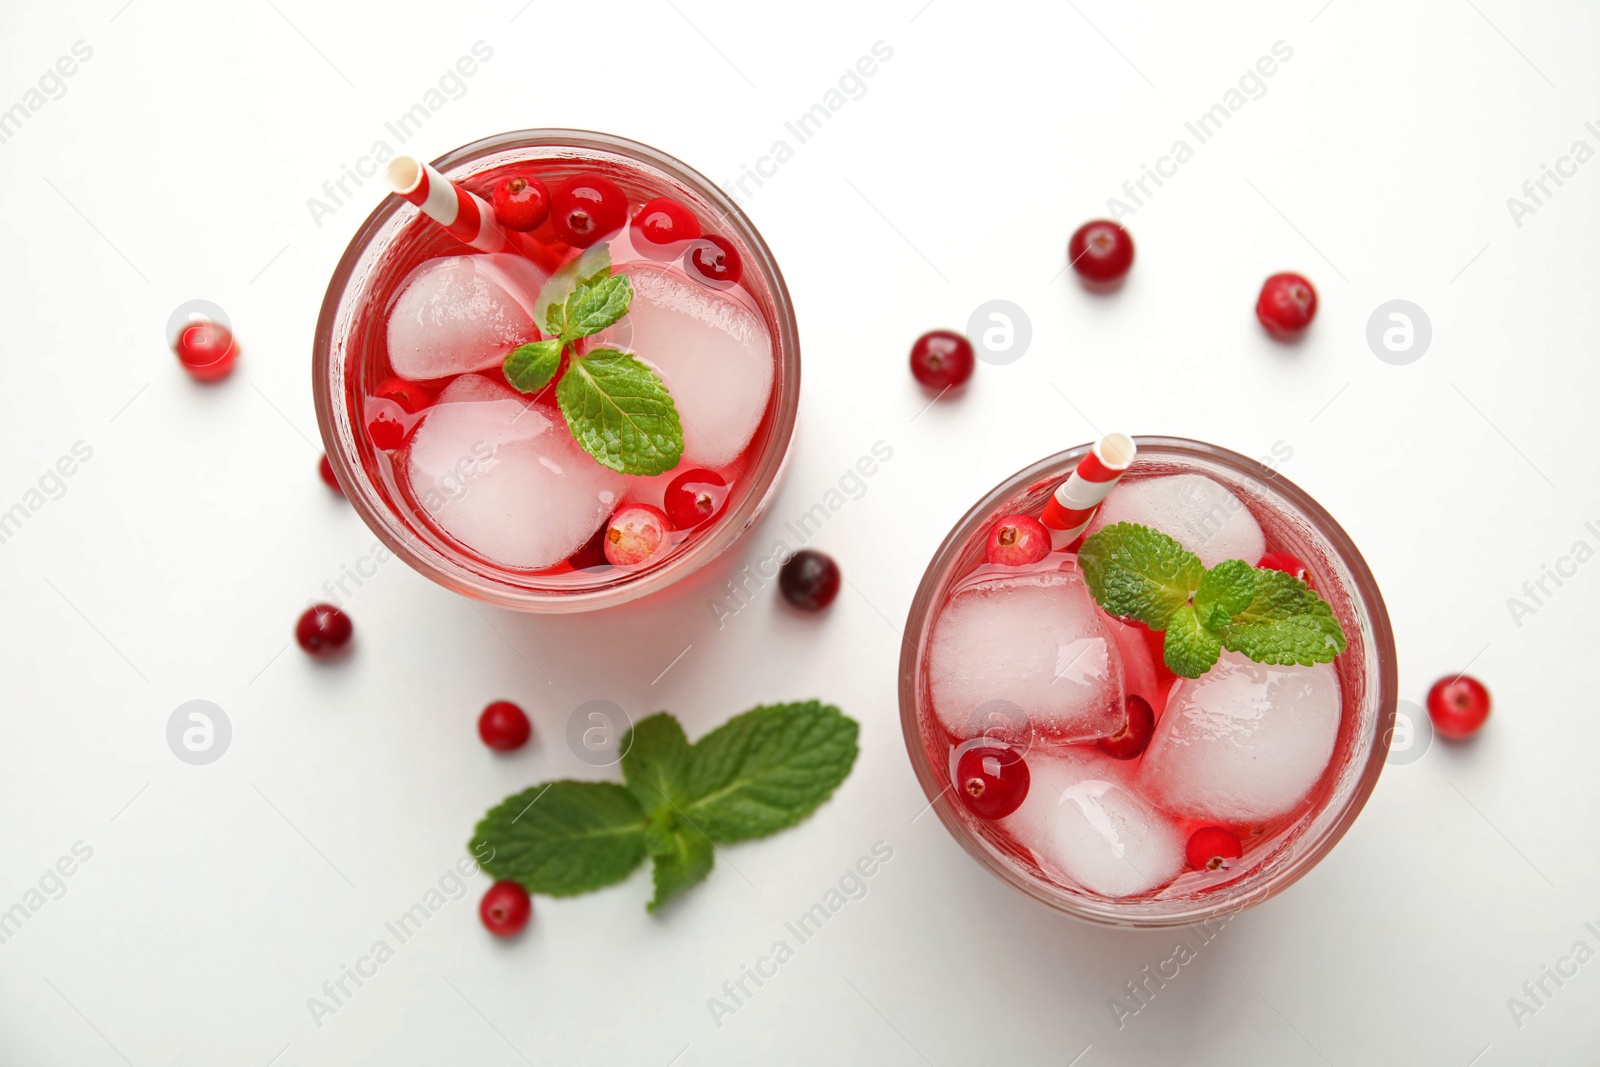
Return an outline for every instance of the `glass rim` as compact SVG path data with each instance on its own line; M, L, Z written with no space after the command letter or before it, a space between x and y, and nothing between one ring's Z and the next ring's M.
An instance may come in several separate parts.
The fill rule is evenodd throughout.
M510 131L477 140L443 154L430 164L446 175L503 152L528 148L558 148L607 155L660 171L709 203L747 252L747 270L755 269L769 290L776 329L772 339L779 364L769 440L750 473L751 487L739 504L722 517L714 530L662 564L627 579L594 589L531 588L494 577L502 569L445 553L421 538L376 489L356 451L356 434L343 393L344 367L334 360L334 333L347 292L367 256L377 250L383 230L406 204L399 196L385 195L356 231L335 267L321 307L313 343L312 388L318 424L329 463L357 514L386 547L416 571L457 593L510 609L546 613L584 612L615 606L654 593L695 572L723 553L752 525L770 499L787 460L795 427L800 388L800 346L792 299L770 248L741 208L716 183L670 155L634 140L594 131L546 128Z
M1004 479L963 514L932 556L912 602L902 640L898 687L902 733L915 774L931 808L966 852L997 877L1054 910L1091 923L1122 928L1152 929L1183 926L1237 913L1279 894L1316 866L1347 832L1373 792L1389 751L1391 725L1398 700L1397 659L1391 623L1378 585L1359 550L1339 523L1307 493L1277 471L1244 455L1204 442L1177 437L1135 436L1140 458L1173 456L1208 461L1265 484L1301 513L1349 572L1356 598L1372 629L1367 653L1377 704L1371 731L1358 737L1359 778L1334 817L1285 864L1257 880L1241 879L1239 889L1210 901L1202 897L1157 913L1135 910L1142 902L1068 894L1028 874L983 842L957 813L950 795L949 771L934 767L924 742L919 711L919 674L927 633L953 564L982 524L992 519L994 509L1047 477L1065 478L1094 444L1086 443L1047 457Z

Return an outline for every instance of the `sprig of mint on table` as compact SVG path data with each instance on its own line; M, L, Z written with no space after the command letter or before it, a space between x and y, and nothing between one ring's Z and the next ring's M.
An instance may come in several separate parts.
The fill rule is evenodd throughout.
M1330 662L1347 648L1346 638L1328 603L1298 578L1278 570L1255 567L1243 560L1225 560L1208 570L1199 558L1167 534L1136 523L1120 522L1102 528L1083 542L1077 558L1093 597L1108 614L1136 620L1155 631L1164 631L1163 659L1176 675L1197 679L1216 663L1223 647L1265 664L1302 665Z
M660 377L636 356L605 346L580 354L575 343L612 325L625 315L634 295L629 277L613 273L608 251L602 245L577 258L553 274L540 291L534 321L543 324L546 339L519 346L503 362L504 376L513 387L529 395L545 389L560 370L564 352L569 364L556 389L556 401L575 440L602 465L628 475L655 475L676 467L684 446L683 430L675 404Z
M621 740L623 784L562 780L529 788L491 809L475 830L471 845L484 870L497 880L515 880L530 892L565 897L592 891L624 880L649 856L653 863L654 896L646 908L653 913L674 896L704 879L713 867L714 846L764 837L801 822L823 803L849 774L857 754L858 725L835 707L813 701L758 707L733 718L691 745L677 719L665 711L640 720Z

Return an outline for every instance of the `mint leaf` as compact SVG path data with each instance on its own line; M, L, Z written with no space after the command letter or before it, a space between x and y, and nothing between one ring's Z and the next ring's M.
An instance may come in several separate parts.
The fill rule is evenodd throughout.
M760 707L735 717L700 740L692 747L685 784L692 800L682 808L687 821L715 842L733 842L762 837L803 820L828 798L849 773L857 754L858 725L834 707L812 701Z
M1259 569L1256 573L1252 598L1227 623L1215 628L1223 646L1261 663L1309 665L1331 661L1347 648L1347 640L1328 603L1296 577L1277 570Z
M497 880L514 880L530 891L560 897L582 893L622 881L642 862L646 853L646 817L634 795L618 784L562 780L534 787L508 798L488 812L474 832L470 850L481 856L487 846L488 858L479 865Z
M581 282L565 302L560 313L563 321L560 336L569 341L595 334L616 322L626 313L634 295L630 279L626 275L612 274L589 282Z
M1134 619L1157 631L1167 628L1168 619L1181 607L1186 606L1206 574L1201 560L1169 535L1137 524L1122 522L1105 527L1088 538L1081 547L1078 561L1094 599L1110 614Z
M512 350L504 360L503 369L507 381L515 388L524 393L536 393L546 387L559 369L563 344L559 337L522 345Z
M1215 632L1250 604L1256 587L1256 569L1245 561L1236 559L1221 562L1204 574L1194 598L1193 605L1201 624Z
M690 747L683 729L676 718L664 711L644 718L634 725L621 742L622 757L621 768L626 786L652 818L662 811L671 813L676 805L687 800L682 782Z
M671 849L663 853L654 853L652 876L655 891L653 899L647 904L647 911L653 913L674 896L704 879L710 872L714 859L714 847L709 838L691 826L678 828L670 838Z
M611 260L607 244L598 244L585 251L582 255L557 270L541 287L534 309L533 322L545 326L550 334L559 336L560 331L549 327L552 312L560 309L579 285L610 274Z
M683 432L676 407L657 374L638 359L618 350L601 348L572 361L557 388L557 400L572 433L586 451L603 465L624 474L655 475L674 468L684 448Z
M1202 625L1194 607L1185 604L1170 616L1163 643L1163 660L1176 675L1188 678L1198 678L1213 666L1219 657L1222 646L1217 636Z

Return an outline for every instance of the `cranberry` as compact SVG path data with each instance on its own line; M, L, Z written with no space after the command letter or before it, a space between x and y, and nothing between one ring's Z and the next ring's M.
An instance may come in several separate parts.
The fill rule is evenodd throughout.
M528 893L520 884L510 881L500 881L491 886L486 892L480 904L480 918L486 928L497 937L512 937L520 933L527 925L531 917L531 901Z
M497 751L508 752L521 748L530 738L532 729L529 719L519 706L509 701L495 701L486 706L478 719L478 730L480 737L487 746Z
M382 381L373 391L374 396L397 403L407 414L413 414L431 405L434 399L433 393L421 384L397 377L389 377Z
M695 215L681 203L668 197L658 197L646 203L635 216L631 224L636 248L653 258L671 258L682 253L688 242L701 236L701 227Z
M1021 514L1002 517L991 530L986 543L986 557L989 563L1010 566L1020 566L1034 563L1045 558L1053 548L1049 530L1035 518Z
M337 480L328 457L324 454L321 458L319 465L319 473L322 480L332 489L342 495L342 489Z
M533 231L544 222L550 213L550 195L543 181L535 177L516 175L495 183L492 196L494 214L498 223L506 229L521 232Z
M1317 295L1310 282L1300 275L1292 273L1278 273L1269 277L1263 285L1256 308L1257 318L1272 336L1281 339L1297 338L1310 324L1317 309Z
M1459 740L1473 736L1483 725L1491 712L1490 692L1478 681L1467 674L1437 681L1429 691L1427 699L1428 713L1437 732L1446 739Z
M836 598L841 582L840 570L835 562L823 553L808 549L797 552L784 563L779 573L779 586L782 596L794 607L808 611L817 611L827 607Z
M972 375L975 365L973 349L967 338L953 331L935 330L924 334L914 343L910 357L911 372L917 381L928 388L940 390L965 383Z
M353 625L348 615L339 609L328 604L318 604L306 610L299 619L296 628L296 639L302 649L314 657L325 658L339 653L349 642L353 633Z
M209 321L191 323L181 331L175 346L176 355L190 375L200 381L215 381L227 376L234 367L238 354L238 348L228 327Z
M721 236L709 235L696 240L690 247L686 255L688 263L701 278L716 288L728 288L738 283L742 277L742 258L731 242Z
M1312 586L1312 579L1304 563L1294 556L1288 553L1278 552L1267 552L1257 564L1258 568L1271 569L1290 574L1305 583L1308 587Z
M1128 273L1134 259L1134 245L1128 232L1115 222L1107 220L1095 220L1084 224L1070 238L1068 248L1069 263L1082 278L1095 283L1109 283L1120 279Z
M1000 819L1014 812L1026 798L1030 783L1030 772L1022 755L1016 749L985 746L968 749L959 757L957 765L957 794L966 808L977 817L987 820Z
M1218 826L1205 826L1195 831L1190 837L1186 846L1186 857L1189 866L1196 870L1216 871L1228 869L1231 865L1228 861L1242 856L1242 847L1238 837L1226 828Z
M709 469L691 469L675 477L664 493L664 509L674 529L688 530L710 521L720 512L729 494L727 480L721 475Z
M612 516L605 532L604 554L609 563L619 566L635 565L645 561L659 550L670 527L667 517L661 510L648 505L634 504L621 507Z
M575 570L608 569L610 565L606 557L605 551L607 528L601 527L585 545L571 555L566 562Z
M552 224L558 236L570 245L585 249L623 227L627 220L627 195L612 181L596 173L586 172L571 177L559 185L551 198Z
M375 447L384 451L391 451L401 447L407 435L407 427L398 404L387 401L377 400L368 402L368 435Z
M1116 734L1101 739L1096 743L1101 751L1114 758L1121 760L1135 759L1144 752L1150 741L1154 731L1155 719L1152 707L1143 697L1129 693L1125 698L1125 723Z

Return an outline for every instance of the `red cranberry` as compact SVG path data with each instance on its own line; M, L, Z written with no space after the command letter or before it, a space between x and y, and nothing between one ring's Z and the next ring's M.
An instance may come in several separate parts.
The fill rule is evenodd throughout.
M373 392L374 396L397 403L407 414L413 414L424 409L433 403L434 395L431 390L418 383L397 377L389 377L380 382Z
M234 367L238 354L238 348L229 329L221 324L206 321L192 323L182 330L175 346L175 351L181 363L191 376L201 381L215 381L227 376Z
M966 336L950 331L936 330L926 333L917 339L911 351L910 362L912 374L921 384L931 389L942 390L949 387L963 385L971 376L976 365L972 347Z
M569 178L557 187L551 198L552 224L557 234L562 240L575 247L586 248L622 228L627 220L627 195L612 181L596 173L586 172Z
M367 406L368 417L367 428L369 437L375 447L384 451L391 451L401 447L407 435L407 428L400 406L391 401L369 400Z
M328 457L324 454L321 458L319 465L319 473L322 480L332 489L342 495L342 488L338 482Z
M1215 871L1228 869L1232 866L1228 861L1241 858L1242 848L1239 838L1226 828L1218 826L1205 826L1195 831L1190 837L1186 846L1186 857L1189 866L1196 870Z
M531 901L528 893L520 884L509 881L500 881L491 886L486 892L480 904L480 918L486 928L497 937L509 938L519 934L527 925L531 917Z
M1488 690L1477 680L1466 674L1437 681L1428 692L1427 705L1429 715L1437 732L1446 739L1459 740L1473 736L1483 725L1490 714L1491 702Z
M605 550L607 528L602 526L585 545L570 556L567 561L570 566L576 570L586 570L602 568L609 568L610 565L606 557Z
M1017 514L1002 517L991 530L986 543L986 557L989 563L1010 566L1021 566L1034 563L1045 558L1053 548L1049 530L1038 520L1028 515Z
M1263 285L1256 308L1257 318L1272 336L1281 339L1292 339L1298 336L1310 325L1317 309L1317 295L1310 282L1300 275L1292 273L1278 273L1269 277Z
M550 195L543 181L536 177L517 175L498 181L493 188L493 210L497 222L506 229L521 232L533 231L544 222L550 211Z
M306 610L298 620L296 628L296 640L303 650L314 657L325 658L339 653L349 642L353 633L353 625L349 616L338 608L325 604L318 604Z
M782 596L794 607L808 611L817 611L827 607L836 598L841 582L841 573L836 563L823 553L808 549L797 552L784 563L779 573L779 586Z
M530 738L532 729L529 719L519 706L509 701L495 701L486 706L478 721L478 730L480 737L487 746L497 751L508 752L521 748Z
M688 530L710 521L720 512L729 494L728 483L722 475L707 469L691 469L675 477L664 493L664 507L668 518L675 529Z
M658 197L647 202L635 216L631 225L636 249L653 258L671 258L682 253L689 242L701 236L701 228L698 219L689 209L677 201L667 197Z
M1312 578L1304 563L1291 554L1282 552L1267 552L1257 564L1258 568L1271 569L1290 574L1305 583L1308 587L1312 586Z
M1096 220L1083 224L1070 238L1068 248L1069 263L1079 275L1090 282L1105 283L1116 281L1128 273L1134 259L1134 245L1128 232L1115 222L1107 220Z
M640 504L622 506L610 519L605 533L604 554L609 563L619 566L637 565L648 559L660 549L671 526L665 514L655 507Z
M685 256L692 270L715 288L728 288L738 283L742 277L742 258L732 243L725 238L709 234L693 242Z
M1125 723L1116 734L1101 739L1096 743L1101 751L1114 758L1121 760L1131 760L1141 755L1149 744L1154 731L1155 719L1152 707L1143 697L1129 693L1125 698Z
M971 813L984 820L1000 819L1014 812L1026 798L1030 783L1030 772L1022 755L1014 749L984 746L968 749L958 758L956 790L958 797Z

